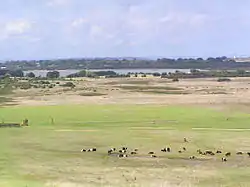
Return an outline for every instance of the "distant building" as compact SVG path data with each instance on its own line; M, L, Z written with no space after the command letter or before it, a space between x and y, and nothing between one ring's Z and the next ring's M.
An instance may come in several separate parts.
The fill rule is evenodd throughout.
M236 62L246 62L246 63L250 62L250 57L238 57L234 56L233 58L229 58L229 60L234 60Z

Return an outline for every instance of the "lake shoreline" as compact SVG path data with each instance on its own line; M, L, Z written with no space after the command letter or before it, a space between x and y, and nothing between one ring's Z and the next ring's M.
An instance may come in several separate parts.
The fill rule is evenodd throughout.
M177 71L188 73L192 70L190 69L168 69L150 68L146 69L142 68L134 68L132 69L88 69L88 71L94 71L92 72L99 71L113 71L117 73L118 74L138 73L173 73ZM57 71L59 72L61 77L63 77L67 76L71 74L77 73L82 70L85 70L83 69L69 69L65 70L31 70L23 71L25 75L28 73L32 72L37 76L46 77L47 72L53 71ZM199 70L202 71L207 71L205 70Z

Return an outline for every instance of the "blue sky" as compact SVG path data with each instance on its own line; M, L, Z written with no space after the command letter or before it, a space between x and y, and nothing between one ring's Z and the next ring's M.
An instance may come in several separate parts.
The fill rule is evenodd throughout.
M229 56L250 56L250 0L242 0L238 1L234 0L9 0L1 2L0 11L0 59L46 59L51 58L120 56L155 57L159 56L172 57L197 57L220 56L224 55Z

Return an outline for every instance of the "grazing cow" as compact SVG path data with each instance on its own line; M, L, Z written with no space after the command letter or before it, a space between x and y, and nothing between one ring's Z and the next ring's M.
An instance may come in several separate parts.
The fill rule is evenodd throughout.
M135 151L133 151L132 150L131 155L137 154Z
M186 151L186 148L185 147L181 148L185 151Z
M250 152L247 152L247 153L250 158Z
M182 153L182 151L180 150L177 152Z
M171 150L168 146L167 151L168 152L172 151Z
M203 154L201 150L199 149L196 151L200 154Z
M88 152L95 152L96 150L96 148L92 148L88 149Z
M147 154L152 154L150 155L156 154L154 152L150 152Z
M122 147L122 150L126 151L128 148L126 147Z
M192 159L195 159L195 156L191 156L188 158Z
M223 157L222 160L222 162L226 162L227 160L228 159Z
M137 147L135 150L134 148L134 151L138 151Z
M115 152L116 148L112 148L108 150L108 154L112 154L110 153Z
M219 150L216 151L217 154L221 154L223 152Z
M127 151L125 150L119 150L119 153L125 153Z
M187 138L184 138L184 142L188 142Z
M128 157L128 155L124 154L123 157Z
M154 155L151 155L152 158L156 158L158 156Z
M160 150L163 152L167 152L166 148L164 148Z
M119 159L120 158L123 157L123 154L118 154Z
M205 155L215 155L213 152L208 150L209 151L205 151Z
M243 152L240 151L240 152L235 153L238 155L243 155Z
M86 152L86 149L81 149L81 152Z
M226 157L231 156L231 153L229 152L228 151L225 155Z

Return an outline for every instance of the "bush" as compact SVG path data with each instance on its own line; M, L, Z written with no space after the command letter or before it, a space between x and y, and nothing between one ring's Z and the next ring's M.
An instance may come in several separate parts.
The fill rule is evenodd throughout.
M228 78L220 78L216 81L221 82L230 82L232 80Z
M52 72L48 72L46 76L48 78L52 79L59 78L60 77L60 73L57 71L50 71Z
M161 75L162 74L155 72L157 73L153 73L153 76L156 77L160 77Z
M61 86L65 87L69 87L74 88L75 86L72 82L68 82L62 85Z
M24 83L20 85L20 89L25 89L26 90L31 88L33 86L29 83Z
M26 77L33 78L35 78L36 77L34 73L32 72L30 72L26 74Z
M39 83L44 84L50 84L50 82L48 81L42 81Z
M161 75L161 78L168 78L168 75Z
M172 81L175 82L179 82L179 79L177 78L173 78Z

